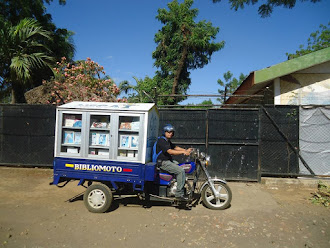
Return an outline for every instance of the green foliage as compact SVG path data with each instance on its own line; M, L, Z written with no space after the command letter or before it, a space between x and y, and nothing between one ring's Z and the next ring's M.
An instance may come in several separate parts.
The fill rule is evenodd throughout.
M131 85L128 81L124 81L119 84L119 88L121 92L123 92L128 95L128 102L133 103L144 103L153 102L154 95L154 91L157 86L155 82L152 78L148 77L146 77L143 79L139 79L136 77L132 77L136 80L136 85Z
M65 29L60 29L52 22L52 18L50 14L46 13L46 8L45 4L50 4L54 0L0 0L0 17L5 22L13 26L17 25L25 18L35 19L43 30L47 30L51 39L47 39L39 36L35 41L48 48L47 51L43 50L44 54L50 57L55 57L54 61L60 61L62 56L71 61L74 55L74 47L72 37L74 33ZM31 80L27 83L21 84L19 91L21 91L20 95L23 95L25 91L42 84L42 80L50 79L53 74L52 70L49 68L43 68L42 70L38 69L33 69L29 72L31 76ZM9 88L2 88L0 94L2 99L8 95ZM64 0L57 1L62 5L64 5L66 1ZM56 65L53 64L52 67Z
M228 99L228 95L232 94L239 86L243 81L246 77L243 73L241 73L239 79L233 78L233 74L229 71L228 71L223 74L224 81L220 79L217 80L217 83L224 89L218 89L218 93L224 96L222 97L224 98L217 98L218 101L222 103L223 103Z
M223 48L225 42L214 42L216 36L220 29L212 26L212 23L203 21L197 23L193 20L198 16L198 9L192 9L193 0L185 0L181 5L175 0L168 4L168 9L159 9L156 18L163 23L163 27L159 32L155 34L155 41L158 45L152 55L155 60L154 65L160 69L154 78L154 84L160 86L161 94L185 94L191 82L189 70L200 68L208 64L213 53ZM175 104L183 99L170 97L162 101L167 104Z
M299 50L295 51L297 52L293 54L285 53L288 58L288 60L292 59L311 53L325 48L330 47L330 23L329 21L328 26L322 24L319 26L319 30L316 31L310 34L310 36L307 41L307 47L308 48L304 49L304 45L300 45Z
M24 95L21 89L32 80L32 70L48 67L53 58L47 55L47 49L43 43L39 40L51 40L50 33L42 28L36 20L32 19L22 19L16 26L12 26L10 22L5 21L4 19L0 18L0 78L1 88L6 90L11 89L12 93L12 103L19 102L25 102Z
M321 181L319 181L318 186L318 191L313 193L313 197L310 199L313 204L322 205L326 206L324 207L329 207L330 205L330 185Z
M298 0L267 0L267 2L260 5L258 11L259 15L264 18L270 16L274 9L274 7L277 7L282 6L290 9L294 7L297 1ZM229 0L229 1L231 5L231 9L234 9L236 12L239 8L243 9L245 5L252 5L256 4L260 1L258 0ZM300 0L301 2L308 1L312 2L313 3L319 2L322 0ZM221 2L221 0L212 0L214 3L219 2Z
M46 41L45 45L49 48L52 53L51 55L55 57L56 61L60 61L63 56L70 60L74 57L74 47L72 38L73 32L69 31L66 29L60 29L52 22L52 18L50 14L46 13L46 9L45 4L49 4L54 0L24 0L26 1L18 0L0 0L0 14L5 20L9 22L13 25L17 25L22 19L27 18L31 18L37 20L43 28L51 33L52 39L47 41ZM61 5L65 5L66 1L64 0L60 0L58 1Z
M200 103L196 104L189 104L186 106L184 107L187 108L197 108L201 109L199 108L206 109L211 108L213 105L213 103L211 99L207 99L209 100L205 100Z

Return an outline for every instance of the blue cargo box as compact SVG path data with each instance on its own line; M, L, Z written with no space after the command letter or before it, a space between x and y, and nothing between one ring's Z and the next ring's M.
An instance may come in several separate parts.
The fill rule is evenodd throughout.
M134 190L142 191L144 188L144 181L154 181L155 175L155 163L150 163L146 164L130 162L107 161L80 159L66 158L54 158L54 179L53 184L57 185L58 183L72 179L80 180L79 185L83 184L86 181L93 181L110 182L115 190L117 190L117 182L128 183L132 184Z

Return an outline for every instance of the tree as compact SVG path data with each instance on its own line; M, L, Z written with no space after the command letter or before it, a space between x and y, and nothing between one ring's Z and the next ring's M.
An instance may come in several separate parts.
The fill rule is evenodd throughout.
M46 92L50 92L49 97L46 103L58 105L73 101L87 101L110 102L125 101L116 97L120 94L119 89L109 76L100 77L105 74L104 68L97 63L88 58L84 61L78 61L74 63L68 63L64 56L60 62L57 62L57 66L54 69L55 73L55 77L48 81L44 81L43 84Z
M200 108L204 109L208 109L212 107L213 107L213 103L211 99L207 99L209 100L204 100L200 103L195 104L193 103L189 103L185 106L182 107L192 109L198 109L196 108L200 109Z
M12 26L10 22L5 21L0 17L0 83L2 89L11 89L12 95L12 103L21 102L25 102L24 95L21 91L25 84L29 83L31 81L33 69L40 68L44 68L48 66L52 59L52 58L45 53L47 50L43 43L38 42L40 37L50 40L50 33L41 27L35 19L23 19L16 26Z
M259 15L264 18L270 16L273 11L274 7L277 7L282 6L290 9L294 7L297 1L298 0L267 0L267 3L261 4L258 10ZM236 12L239 8L243 9L245 5L256 4L260 1L258 0L228 0L231 4L231 9L234 9ZM322 0L300 0L301 2L308 1L312 2L313 3L319 2ZM213 0L214 3L219 2L221 2L221 0Z
M154 97L154 91L156 86L155 81L151 78L147 76L143 79L138 79L137 77L133 77L136 82L136 85L132 85L127 81L126 80L120 83L119 86L120 91L126 93L124 94L128 94L128 102L137 103L145 103L152 102Z
M31 18L37 20L44 30L49 31L51 39L46 39L43 37L38 37L37 41L49 49L43 53L55 58L53 63L61 60L61 57L65 57L71 61L74 55L74 47L72 37L74 33L65 29L60 29L52 22L52 18L50 14L46 13L46 9L45 4L50 4L54 0L0 0L0 15L6 22L11 23L12 26L16 26L23 18ZM50 79L53 74L52 70L49 68L43 68L42 70L37 69L30 72L31 76L30 82L21 85L21 98L23 98L23 93L27 90L42 84L42 80L46 79ZM62 5L64 5L66 1L64 0L57 1ZM7 89L3 89L0 93L6 94ZM51 66L54 67L55 63Z
M325 48L330 47L330 23L329 21L328 26L322 24L319 26L319 30L316 31L312 33L311 34L307 41L307 47L308 48L304 49L304 45L300 45L299 48L301 50L297 50L296 53L292 54L286 53L286 55L288 58L288 60L317 51Z
M213 53L223 48L225 42L214 42L220 29L212 26L212 23L203 21L197 23L193 20L198 16L198 9L191 9L194 0L185 0L181 5L175 0L168 4L168 10L164 9L159 9L156 18L163 23L163 27L159 32L155 34L155 41L157 45L156 49L152 55L155 60L154 65L161 70L156 71L155 81L162 86L162 94L185 94L191 82L189 75L189 70L200 68L208 64ZM174 104L183 99L174 98L167 98L166 104Z
M240 74L239 79L233 78L233 74L229 71L227 71L227 72L223 74L223 79L224 77L225 82L220 79L218 79L217 83L222 87L224 87L224 89L218 89L218 93L223 95L223 98L218 98L217 100L222 103L224 103L228 98L228 94L232 94L244 80L247 77L242 73Z
M19 21L25 18L32 18L38 21L43 28L48 31L52 33L52 40L46 42L47 46L53 54L52 55L57 59L54 61L58 61L64 56L70 60L74 57L74 47L72 38L73 32L69 31L66 29L58 29L52 21L51 15L46 12L45 4L50 4L54 0L24 0L26 1L18 0L1 0L0 5L0 15L2 15L5 20L10 22L14 25L18 25ZM64 0L60 0L58 1L61 5L65 5L66 1Z

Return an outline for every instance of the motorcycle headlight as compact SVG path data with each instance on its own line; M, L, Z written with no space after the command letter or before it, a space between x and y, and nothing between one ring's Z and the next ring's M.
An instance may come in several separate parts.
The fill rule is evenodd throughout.
M210 166L211 164L211 159L209 155L208 154L205 158L205 164L206 166Z

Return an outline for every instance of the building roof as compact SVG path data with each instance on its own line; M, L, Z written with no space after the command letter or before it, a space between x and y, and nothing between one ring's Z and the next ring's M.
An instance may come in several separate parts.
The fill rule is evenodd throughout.
M267 86L272 80L312 67L330 61L330 47L293 59L271 66L267 68L256 71L251 72L248 77L244 80L237 90L232 95L250 95L254 94ZM239 98L232 96L225 103L236 103L245 99Z

